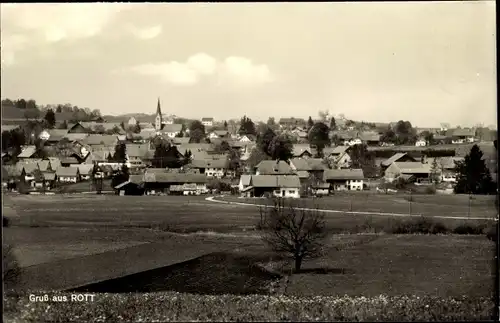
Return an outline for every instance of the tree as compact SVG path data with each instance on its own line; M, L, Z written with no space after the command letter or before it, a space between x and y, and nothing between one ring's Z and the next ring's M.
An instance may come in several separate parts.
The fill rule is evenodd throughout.
M198 143L202 142L205 138L205 134L204 131L199 128L195 128L195 129L190 131L190 138L189 142L192 143Z
M264 132L262 132L258 134L256 142L259 149L270 156L271 154L269 147L272 141L276 136L275 132L268 126L267 127Z
M54 128L56 123L55 114L52 109L48 109L46 113L44 119L46 123L48 128L52 129Z
M365 176L369 178L376 177L379 173L375 161L375 156L373 152L369 152L367 148L366 144L361 144L359 145L355 145L350 149L348 153L351 159L351 168L362 169Z
M282 160L288 162L293 156L293 145L291 141L288 137L284 135L275 136L270 143L268 149L269 155L272 159L277 160Z
M228 125L227 121L224 121L224 130L228 130Z
M270 156L257 147L254 147L249 157L246 161L247 166L251 169L254 169L261 161L270 159Z
M314 125L314 123L310 115L307 122L307 128L308 130L312 128Z
M109 132L111 134L119 134L123 131L120 129L121 128L115 125Z
M334 117L331 117L330 122L330 130L336 130L336 121Z
M121 129L126 130L126 128L123 120L120 124Z
M394 132L395 132L397 138L396 141L397 144L402 145L414 144L416 140L417 135L416 137L415 129L413 129L412 125L409 121L405 121L402 120L398 121L394 128Z
M163 143L160 143L155 150L153 162L153 167L160 168L178 168L182 167L185 163L186 157L183 158L175 146Z
M27 119L35 119L39 118L40 115L40 111L36 108L28 108L24 110L24 117Z
M205 126L198 120L196 120L191 123L189 128L190 132L191 133L198 129L199 130L200 130L204 137L205 135Z
M421 135L424 139L428 145L433 145L434 143L434 137L433 133L432 133L428 131L423 131L421 134Z
M394 143L394 145L397 141L397 137L396 134L390 126L389 126L387 130L383 133L380 140L384 143Z
M315 124L309 131L308 138L310 144L315 146L318 152L318 156L322 156L322 152L325 147L330 145L329 130L328 126L321 122Z
M133 129L133 132L137 134L141 132L141 129L139 121L137 121Z
M267 121L267 125L271 127L275 126L276 125L275 118L273 117L269 117Z
M103 125L96 125L94 129L94 132L97 134L103 134L107 131L106 130Z
M438 184L440 181L440 176L441 172L440 167L438 164L437 158L434 158L432 163L431 166L430 179L431 183Z
M224 140L222 141L214 147L215 152L220 153L226 153L230 151L231 149L231 148L228 142Z
M483 153L477 145L474 145L469 153L465 157L463 161L455 162L456 164L455 170L457 174L457 180L453 191L457 194L496 194L496 187L493 181L489 170L486 166L485 161L482 159Z
M123 143L118 143L115 147L115 151L113 156L113 160L116 162L121 163L125 163L127 158L126 155L126 145Z
M241 119L240 124L239 135L255 135L257 134L256 130L255 125L251 119L245 116Z
M258 224L262 229L262 240L275 251L287 255L294 260L294 266L295 272L299 272L304 259L317 257L322 254L323 249L327 235L325 228L324 214L318 210L300 209L291 204L287 207L283 199L275 199L273 205L269 208L261 209L261 223Z

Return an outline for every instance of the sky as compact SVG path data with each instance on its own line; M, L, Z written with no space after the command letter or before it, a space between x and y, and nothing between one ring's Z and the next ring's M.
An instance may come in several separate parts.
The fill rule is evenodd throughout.
M40 104L70 104L101 110L102 114L155 113L159 97L163 113L192 118L212 117L222 120L247 116L255 120L265 120L269 117L318 117L318 112L327 110L334 115L343 114L350 119L377 122L408 120L415 126L434 127L443 122L464 126L496 124L496 34L494 1L449 2L277 3L148 3L1 4L1 98L33 98Z

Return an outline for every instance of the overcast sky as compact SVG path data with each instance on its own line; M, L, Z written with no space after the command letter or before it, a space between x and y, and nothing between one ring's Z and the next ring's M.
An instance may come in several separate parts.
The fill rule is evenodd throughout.
M155 113L157 97L161 98L163 112L188 117L226 119L246 115L254 119L316 116L321 109L357 120L388 122L404 119L417 126L437 126L444 121L453 125L496 124L495 2L459 2L313 3L111 4L1 4L1 98L34 98L39 104L66 103L101 110L105 115L136 112Z

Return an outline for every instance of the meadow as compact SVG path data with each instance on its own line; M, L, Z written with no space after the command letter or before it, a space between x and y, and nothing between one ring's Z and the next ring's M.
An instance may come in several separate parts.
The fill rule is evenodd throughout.
M48 196L9 196L5 202L9 210L11 226L4 229L4 243L13 245L22 268L18 299L11 298L12 312L23 315L27 321L56 318L60 321L72 320L72 314L95 322L102 315L119 320L136 319L141 311L149 313L145 320L201 319L214 320L244 319L263 320L315 320L304 316L306 304L319 304L319 296L328 299L325 304L345 304L339 307L325 305L318 320L370 320L378 316L404 320L421 319L485 319L493 315L491 298L494 293L494 260L495 244L483 235L423 234L390 234L376 228L383 228L398 220L394 217L362 214L326 213L327 228L332 234L323 257L306 261L301 272L290 275L290 260L273 253L264 245L254 227L260 216L258 207L223 204L207 201L201 197L143 196L139 197L62 195ZM89 291L101 296L99 303L84 306L89 312L84 313L73 304L36 304L27 302L25 293L29 290ZM140 302L132 292L156 292L149 298L158 302L156 311L146 302ZM450 227L479 221L448 218L438 219ZM335 197L319 199L324 207L337 208L345 204L335 201ZM213 296L228 297L227 312L222 313ZM372 207L389 213L395 210L383 208L386 197L367 197L380 202ZM474 206L487 208L488 200L477 199ZM258 308L270 297L276 298L265 310ZM351 312L353 302L363 304L358 312ZM201 313L192 307L196 302L205 304ZM392 317L379 306L387 301ZM171 302L180 302L174 314L169 307ZM432 204L433 198L424 198L425 203ZM435 300L440 300L442 308L438 310ZM405 298L406 308L397 302ZM457 204L451 199L440 203ZM379 305L368 306L372 301ZM133 304L137 313L130 309ZM382 293L385 301L379 300Z

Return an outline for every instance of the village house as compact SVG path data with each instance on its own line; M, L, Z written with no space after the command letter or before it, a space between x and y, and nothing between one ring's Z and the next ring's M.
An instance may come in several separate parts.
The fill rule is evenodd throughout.
M79 173L80 177L80 180L84 181L86 180L90 180L91 178L94 165L92 164L80 164L76 165L72 165L69 167L73 167L78 168Z
M288 163L282 160L278 161L274 160L262 160L255 168L255 175L291 175L295 173Z
M290 166L293 171L297 173L303 171L307 172L307 178L310 175L316 176L318 178L322 178L324 171L329 168L324 164L323 159L317 158L310 158L306 159L298 158L294 158L290 160Z
M249 143L254 142L256 141L256 137L252 135L246 134L242 136L240 136L238 140L243 143Z
M154 157L154 151L149 144L126 144L126 151L127 161L131 167L138 167L146 165L148 161Z
M385 171L392 163L397 162L416 162L416 159L412 157L406 153L395 153L394 155L387 159L381 162L380 166L382 171Z
M324 156L328 159L332 167L339 169L346 169L351 167L352 160L348 152L352 148L349 146L338 146L336 147L326 147L323 151Z
M378 133L374 132L361 132L358 137L358 139L360 139L362 143L367 145L368 146L379 146L380 144L380 137L381 137Z
M430 178L431 168L429 164L420 162L401 162L393 162L385 171L385 180L388 182L392 182L402 175L405 180L410 180L414 181L418 183L423 183L428 182Z
M118 143L118 139L117 135L109 135L91 134L82 140L82 143L91 147L93 146L102 145L109 147L113 147Z
M206 127L212 127L214 122L214 118L210 117L205 117L201 119L201 123Z
M190 140L190 138L188 137L176 137L172 139L172 143L175 145L179 145L188 144Z
M204 174L208 177L212 177L221 178L225 176L228 168L229 162L226 158L221 159L193 159L188 166L191 168L198 170L200 174Z
M137 123L137 121L135 117L130 117L128 121L127 120L127 125L130 127L135 126Z
M301 118L295 118L291 117L293 118L280 118L279 122L278 123L281 129L292 129L295 127L301 127L305 128L307 125L307 121Z
M456 181L456 173L455 166L456 168L456 163L463 161L465 159L462 157L441 157L440 159L439 157L437 162L440 168L440 172L441 174L440 178L442 182L451 183L455 183Z
M267 194L275 197L290 198L300 198L300 192L301 184L298 175L252 175L250 179L250 184L242 190L242 195L250 197L259 197L264 196Z
M229 132L226 130L215 130L211 132L210 133L208 136L209 139L226 138L229 138Z
M359 191L363 190L364 186L364 175L362 169L333 169L329 170L325 170L324 174L323 181L329 183L331 190L354 190Z
M138 175L134 175L130 174L129 177L128 181L122 183L114 187L116 195L122 195L120 196L127 195L144 195L145 191L144 186L144 175L142 174Z
M60 167L56 170L56 174L58 182L63 183L75 183L79 181L80 179L79 169L76 167Z
M182 124L164 124L164 125L161 131L161 134L163 134L167 136L167 138L173 138L179 134L181 132L182 128Z
M144 175L144 187L146 195L161 193L187 195L197 195L209 192L206 185L208 180L206 176L202 174L188 173L170 172L159 170L153 170L148 169Z
M35 160L35 162L20 162L16 164L16 167L19 167L21 170L21 175L20 177L21 181L33 187L35 186L35 174L37 170L39 170L38 164Z
M453 145L454 144L473 143L475 140L475 133L476 132L471 129L467 129L457 128L459 129L455 129L451 130L451 136Z
M317 149L313 148L308 144L294 144L292 153L294 158L310 158L314 157L317 153Z

